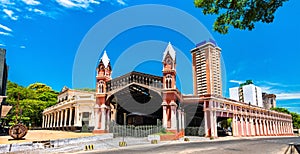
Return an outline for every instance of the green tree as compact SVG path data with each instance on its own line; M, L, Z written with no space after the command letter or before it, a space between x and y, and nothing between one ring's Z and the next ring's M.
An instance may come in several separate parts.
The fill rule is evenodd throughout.
M8 123L13 124L15 123L16 119L16 112L18 112L19 113L18 120L21 121L28 126L30 124L34 127L41 126L42 122L42 113L44 109L55 104L56 104L57 99L57 95L58 93L56 92L50 87L42 83L36 83L32 84L27 87L24 87L10 81L8 81L7 88L7 97L8 95L7 102L8 104L13 106L12 110L9 113L5 118ZM17 104L18 100L19 98L19 104L18 102Z
M254 23L258 22L267 23L272 23L274 19L274 15L277 9L283 5L283 3L289 0L194 0L194 4L196 7L201 8L204 15L210 14L211 15L217 15L217 18L214 23L213 28L216 31L222 34L228 33L229 26L243 30L248 29L246 30L251 30L255 27Z

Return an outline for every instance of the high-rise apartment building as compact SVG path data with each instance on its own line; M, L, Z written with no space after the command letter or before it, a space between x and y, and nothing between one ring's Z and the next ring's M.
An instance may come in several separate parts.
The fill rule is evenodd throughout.
M239 87L230 88L229 90L230 94L230 99L236 100L241 102L248 103L255 106L263 107L262 95L262 91L260 87L258 87L253 84L248 84L246 85L242 85Z
M221 66L221 48L219 48L213 40L208 40L210 41L205 41L200 43L196 45L196 48L192 49L191 52L192 56L193 74L193 78L194 95L201 95L210 94L222 96L222 87Z

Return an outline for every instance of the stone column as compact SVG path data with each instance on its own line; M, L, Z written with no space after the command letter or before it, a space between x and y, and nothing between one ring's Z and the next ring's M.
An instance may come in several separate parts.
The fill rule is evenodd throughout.
M259 119L259 128L260 136L263 136L264 135L263 128L263 123L261 119Z
M53 115L54 115L53 126L55 129L56 125L56 112L54 110Z
M106 129L106 107L103 103L103 105L101 105L101 128L99 129L104 130Z
M281 121L278 122L278 126L279 134L282 135L282 131L281 122Z
M177 105L172 104L172 101L170 105L171 105L171 129L173 130L177 130L177 121L176 114L177 110L176 112L177 108Z
M245 136L249 136L250 135L249 132L249 128L250 130L249 125L249 121L248 117L246 117L245 122L246 127L246 131Z
M279 134L278 131L278 122L276 118L276 121L274 121L275 128L275 132L276 136Z
M63 110L60 110L60 116L61 114L60 119L60 127L63 127Z
M289 129L288 122L285 122L286 132L286 134L289 134Z
M47 116L48 115L44 114L45 115L45 119L44 128L47 128Z
M59 111L55 112L57 113L56 124L57 122L56 127L59 127L60 116L60 112Z
M259 123L257 118L255 118L255 136L259 136L260 135L259 128Z
M72 123L71 125L72 121L72 113L73 111L71 106L69 116L69 126L72 126Z
M181 123L182 125L181 120L181 110L179 109L177 110L178 118L178 128L180 132L182 129Z
M182 114L181 118L182 117L181 121L182 119L182 128L184 133L185 127L185 114L183 110L181 113Z
M48 115L44 114L45 117L44 128L47 128L47 116Z
M267 134L266 121L267 120L263 119L263 126L264 136L268 135Z
M42 128L44 128L45 119L45 115L43 113L42 120Z
M255 136L256 135L255 132L254 119L252 118L250 118L250 123L251 129L250 134L251 136Z
M46 120L47 118L46 123L46 128L49 128L49 114L46 114Z
M236 119L236 115L233 115L232 122L232 134L233 136L237 136L236 122L237 118Z
M66 127L67 125L67 108L63 111L65 112L64 119L64 125L62 126Z
M205 110L204 112L204 116L205 128L205 137L209 137L209 128L210 130L208 123L209 125L209 120L208 122L209 118L208 119L209 114L208 113L210 112ZM208 102L204 102L204 107L206 106L205 103L206 103Z
M274 129L273 120L272 120L268 123L270 123L270 135L274 135Z
M167 104L165 101L162 103L163 113L162 126L165 128L167 128Z
M111 119L111 111L109 107L108 108L106 112L106 130L108 130L109 132L109 128Z
M245 126L244 121L244 116L242 115L240 119L241 125L241 136L245 136L244 129L244 124Z
M75 107L74 123L74 126L81 126L81 124L79 118L79 109L77 108L79 108L77 104Z
M235 131L235 136L240 136L241 135L240 132L239 127L239 123L238 118L239 120L238 115L233 116L235 117L235 127L233 128L237 129Z
M286 134L285 133L284 121L282 121L282 126L281 124L282 128L282 134Z
M100 128L99 124L100 126L100 117L101 115L99 113L99 106L97 103L94 108L95 121L94 125L94 127L95 125L94 130L98 130Z
M212 111L210 112L211 116L211 125L212 135L213 137L217 137L218 136L217 133L216 118L216 111Z
M53 113L50 113L50 127L52 127L53 121Z

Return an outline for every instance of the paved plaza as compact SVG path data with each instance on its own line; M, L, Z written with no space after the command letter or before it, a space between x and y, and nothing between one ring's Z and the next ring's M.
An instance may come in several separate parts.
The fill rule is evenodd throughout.
M8 139L13 139L9 136L0 136L0 144L11 144L25 142L39 141L46 140L64 139L67 138L74 138L90 136L95 136L91 133L81 133L62 131L44 130L29 130L26 136L25 135L25 140L10 140Z

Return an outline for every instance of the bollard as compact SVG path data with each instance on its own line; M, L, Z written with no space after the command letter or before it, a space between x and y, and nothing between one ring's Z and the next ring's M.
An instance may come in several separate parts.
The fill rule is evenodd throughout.
M151 144L157 144L159 142L156 140L151 140Z
M85 145L85 151L92 150L94 149L94 145Z
M119 144L120 147L124 147L127 146L126 142L124 141L120 141Z

